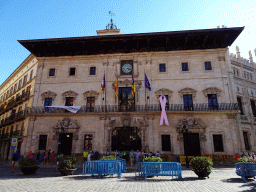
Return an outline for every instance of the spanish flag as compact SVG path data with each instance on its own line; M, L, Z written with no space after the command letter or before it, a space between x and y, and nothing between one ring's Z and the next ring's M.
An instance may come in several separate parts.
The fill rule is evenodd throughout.
M115 101L117 99L118 95L118 75L117 77L114 89L115 91Z
M132 78L132 90L131 95L134 96L136 92L136 91L133 75Z
M104 74L101 85L101 89L104 94L105 86L105 74Z

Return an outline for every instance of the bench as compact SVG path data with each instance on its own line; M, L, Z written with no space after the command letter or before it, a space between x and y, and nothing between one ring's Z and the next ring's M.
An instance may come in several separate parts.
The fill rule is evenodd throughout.
M110 175L111 178L114 174L117 174L118 178L121 178L122 170L122 165L121 161L113 160L99 160L97 161L93 161L85 162L83 165L83 175L91 174L92 176L94 175L98 175L99 178L103 177L103 175Z
M179 180L180 179L182 178L181 170L182 170L181 164L176 162L137 162L135 168L135 180L136 178L136 177L140 177L145 178L149 176L173 176L177 176Z
M235 165L236 169L236 173L239 177L240 175L244 181L247 181L247 178L254 177L256 176L256 164L254 163L236 163Z

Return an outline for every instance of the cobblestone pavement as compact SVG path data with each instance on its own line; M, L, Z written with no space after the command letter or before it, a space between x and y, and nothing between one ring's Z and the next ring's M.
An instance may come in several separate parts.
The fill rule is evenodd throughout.
M5 192L10 191L14 192L19 191L19 192L28 191L34 192L41 191L47 192L70 191L74 192L77 191L100 191L104 192L113 191L119 192L132 191L148 192L153 191L169 191L196 192L219 191L223 192L246 191L256 191L256 185L255 180L252 179L245 182L235 174L235 168L231 167L213 168L210 178L206 179L198 179L192 170L183 170L182 175L183 179L179 180L171 177L156 177L144 179L139 179L135 180L135 175L132 169L128 169L128 172L123 174L121 179L116 178L116 174L112 179L108 176L98 179L97 177L85 176L80 175L83 172L80 164L74 176L61 176L60 174L53 165L45 165L40 167L35 175L27 176L22 174L22 172L17 168L14 173L11 173L11 169L10 162L6 163L0 162L0 192Z

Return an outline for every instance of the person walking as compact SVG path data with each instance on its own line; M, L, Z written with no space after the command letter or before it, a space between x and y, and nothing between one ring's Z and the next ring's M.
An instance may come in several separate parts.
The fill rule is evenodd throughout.
M85 151L84 149L83 156L83 162L87 161L88 155L88 151Z
M29 154L28 153L29 159L33 159L33 154L31 150Z
M136 157L137 163L140 162L140 158L141 152L140 154L139 150L137 150Z
M133 166L134 154L133 149L131 152L130 150L129 156L130 158L131 166Z
M88 162L91 161L93 154L93 152L90 152L88 155L87 160Z
M15 170L17 165L18 160L21 158L21 155L17 149L16 152L12 154L12 172L11 170L12 174Z

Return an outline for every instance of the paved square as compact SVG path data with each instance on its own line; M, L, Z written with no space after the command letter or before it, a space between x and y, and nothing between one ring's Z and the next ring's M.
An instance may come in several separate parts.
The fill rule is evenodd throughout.
M51 192L52 191L73 191L71 192L80 191L100 191L123 192L128 191L132 192L137 191L143 192L158 191L156 192L163 191L201 192L214 191L230 192L239 191L256 191L256 184L254 179L251 179L245 182L235 173L235 168L231 167L221 168L213 168L212 172L209 179L198 179L192 170L183 170L182 175L183 179L179 180L171 177L156 177L144 179L134 179L135 174L128 169L128 173L124 173L121 179L118 179L115 175L112 179L107 176L100 179L98 177L84 176L81 175L82 171L81 164L78 168L74 176L61 176L60 174L53 165L42 166L38 169L37 174L29 176L23 175L21 171L18 168L15 173L11 173L11 168L10 163L2 163L0 166L0 192L6 192L10 191L14 192L17 191L21 192L26 191L32 192L43 191Z

